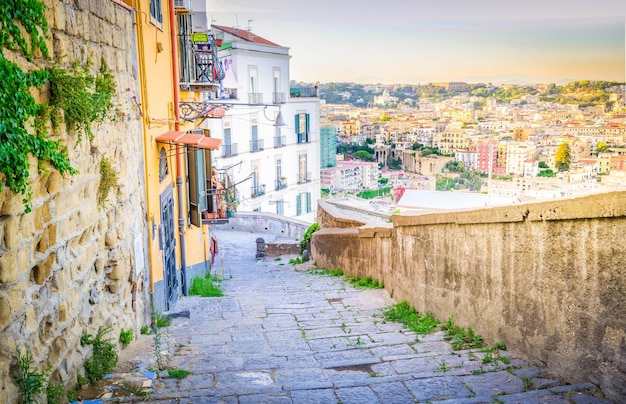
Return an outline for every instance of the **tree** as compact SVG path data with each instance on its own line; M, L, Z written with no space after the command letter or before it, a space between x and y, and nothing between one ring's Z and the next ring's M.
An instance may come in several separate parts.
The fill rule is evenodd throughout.
M569 143L563 142L559 146L556 152L555 157L555 166L560 172L568 170L571 164L571 151Z
M543 161L539 161L538 163L538 167L542 169L547 169L550 167Z
M609 147L605 142L601 141L599 141L596 147L597 154L598 153L602 153L607 152L609 151Z
M372 159L372 155L366 151L364 150L359 150L354 153L354 157L357 159L365 161L371 161Z

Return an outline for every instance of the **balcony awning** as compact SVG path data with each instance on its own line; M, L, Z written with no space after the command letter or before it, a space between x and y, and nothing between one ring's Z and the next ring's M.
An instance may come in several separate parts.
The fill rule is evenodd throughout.
M221 141L220 139L207 137L202 134L196 134L179 131L168 131L156 137L156 141L159 142L178 145L182 144L205 149L219 149Z

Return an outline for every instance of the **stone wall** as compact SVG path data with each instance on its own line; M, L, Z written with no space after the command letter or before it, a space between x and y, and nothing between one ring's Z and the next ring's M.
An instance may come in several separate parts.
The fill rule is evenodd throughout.
M111 338L117 342L121 328L133 328L136 333L145 320L146 303L144 245L144 179L141 122L136 118L126 118L93 126L95 140L83 139L79 144L75 135L61 134L60 140L68 147L70 160L80 174L63 178L54 170L39 175L37 161L31 158L32 212L25 214L21 195L15 196L5 189L0 195L0 404L18 402L18 393L11 370L17 345L32 354L38 368L52 367L51 383L64 383L68 388L76 383L76 375L83 371L83 362L91 353L91 346L80 347L80 337L85 333L95 334L103 326L113 326ZM133 16L129 10L108 0L45 0L47 20L50 26L49 50L54 59L60 59L63 66L69 67L77 60L82 63L88 59L93 63L92 70L96 72L103 57L116 77L120 107L124 107L124 95L139 94L136 73L133 69ZM106 155L119 175L119 186L110 191L108 204L102 209L96 204L96 194L100 179L100 159ZM11 54L24 70L49 67L53 61L40 59L31 64ZM46 103L48 89L44 88L36 97Z
M588 381L599 385L610 398L617 401L626 401L626 195L626 191L570 199L477 210L418 215L403 214L393 216L393 227L324 228L312 236L312 256L320 267L341 268L348 274L363 277L369 275L382 280L396 301L407 300L420 312L430 312L443 322L451 315L460 326L471 326L489 342L504 341L510 350L528 359L539 360L571 382ZM327 212L318 211L319 222L330 222Z

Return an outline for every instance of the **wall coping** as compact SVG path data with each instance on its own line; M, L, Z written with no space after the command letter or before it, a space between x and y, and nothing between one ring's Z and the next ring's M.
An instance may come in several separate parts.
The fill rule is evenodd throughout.
M558 204L554 200L533 202L513 205L486 208L422 213L414 212L406 212L392 215L392 223L396 227L453 223L458 224L470 224L533 221L550 221L584 219L622 217L626 216L626 191L616 191L557 200Z

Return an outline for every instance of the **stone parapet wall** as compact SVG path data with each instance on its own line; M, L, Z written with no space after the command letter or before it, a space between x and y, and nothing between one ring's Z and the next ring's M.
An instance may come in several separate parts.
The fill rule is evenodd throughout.
M417 215L393 215L393 227L366 226L343 229L326 227L312 236L312 257L321 268L343 268L346 274L381 279L396 301L407 300L420 312L430 312L443 322L450 316L461 326L471 326L490 343L501 341L512 351L529 359L542 361L571 382L588 381L599 385L610 398L617 401L626 400L626 191L570 199L476 210Z
M51 365L51 382L72 386L76 383L76 375L83 372L83 363L91 353L91 346L81 347L80 338L85 333L95 334L104 326L112 326L111 338L117 342L121 328L133 328L136 334L145 319L147 295L142 287L146 264L143 257L145 220L142 216L145 196L141 125L139 118L127 117L93 126L94 140L83 139L79 144L75 134L62 134L57 138L68 147L70 162L80 173L63 178L55 169L39 174L37 161L31 157L32 211L25 214L21 195L13 195L6 188L0 194L0 404L19 402L18 393L11 370L17 346L31 353L39 370ZM96 1L76 1L44 0L50 31L48 46L52 57L68 68L75 62L92 61L92 71L96 72L103 57L116 79L120 105L124 103L123 95L139 94L136 74L133 70L133 15L128 9L108 0ZM96 195L100 179L100 160L106 155L119 175L119 185L110 191L109 200L103 209L97 206ZM25 70L50 67L54 61L39 59L32 64L11 53L11 57ZM38 98L46 103L48 89L44 87Z

